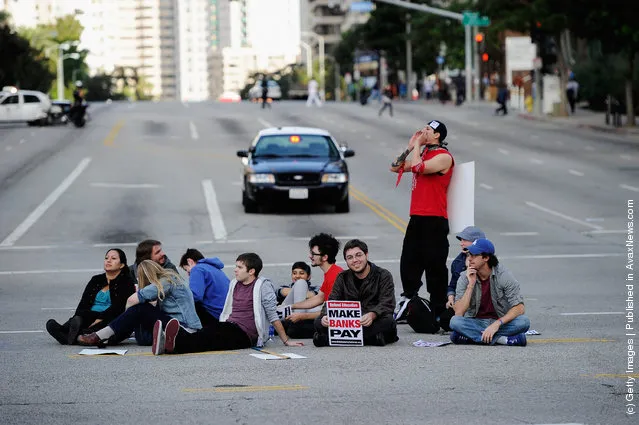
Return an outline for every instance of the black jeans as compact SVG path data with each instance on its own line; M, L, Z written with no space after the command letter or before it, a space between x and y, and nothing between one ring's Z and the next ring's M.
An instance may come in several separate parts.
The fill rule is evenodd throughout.
M503 102L498 102L500 106L500 107L496 109L495 114L498 114L502 110L505 116L508 112L507 109L506 101Z
M281 322L287 334L290 338L301 339L312 338L315 331L314 323L314 319L302 320L297 322L293 322L286 319Z
M385 101L381 109L379 110L378 115L381 116L383 112L386 108L389 108L389 112L391 117L393 116L393 108L392 103L387 103Z
M448 236L449 230L448 221L445 217L425 216L418 216L412 215L410 219L405 234L400 262L400 272L403 288L403 296L411 298L418 293L422 285L421 276L425 274L427 289L430 295L430 302L436 315L445 309L447 298L448 270L446 264L449 248Z
M154 324L157 320L161 320L164 326L173 318L159 308L147 303L142 303L129 308L109 324L115 333L109 340L109 344L116 344L128 338L135 331L152 332Z
M236 324L231 322L219 322L216 324L202 329L194 333L190 333L180 328L175 341L175 353L191 353L209 351L216 351L238 349L249 348L255 345L250 337Z
M373 321L371 325L367 327L363 327L363 331L364 345L377 345L376 340L376 334L383 333L386 343L392 343L398 340L396 323L392 315L379 317ZM328 344L328 328L321 325L321 320L322 316L319 316L314 322L316 332L318 333L320 338L325 339L327 346Z
M199 303L195 303L195 309L198 316L203 327L207 327L216 325L220 321L209 313L203 305Z

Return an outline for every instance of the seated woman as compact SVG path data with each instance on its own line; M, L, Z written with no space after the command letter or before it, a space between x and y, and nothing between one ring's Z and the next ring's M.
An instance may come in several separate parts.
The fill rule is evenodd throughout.
M109 249L106 254L104 260L104 267L105 273L93 276L87 285L73 317L62 325L52 319L46 322L47 332L63 345L75 343L77 336L81 333L91 333L103 328L125 310L126 299L136 291L130 274L125 253L119 249Z
M99 331L78 336L78 344L88 346L97 345L116 344L129 337L134 330L152 331L156 320L160 320L165 324L173 318L177 319L182 327L188 332L193 332L202 328L201 323L196 313L193 296L191 291L179 274L170 269L165 269L152 260L144 260L138 265L137 276L139 288L138 292L130 296L126 303L126 311ZM157 300L157 306L150 304Z

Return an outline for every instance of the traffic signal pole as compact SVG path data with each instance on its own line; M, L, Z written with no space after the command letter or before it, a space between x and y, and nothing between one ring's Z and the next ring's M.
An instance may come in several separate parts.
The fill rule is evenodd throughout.
M480 70L479 45L481 43L472 43L475 44L473 51L474 55L474 69L473 76L474 84L473 101L479 101L480 97L480 82L481 78L479 74ZM472 26L473 39L476 39L478 32L478 26Z

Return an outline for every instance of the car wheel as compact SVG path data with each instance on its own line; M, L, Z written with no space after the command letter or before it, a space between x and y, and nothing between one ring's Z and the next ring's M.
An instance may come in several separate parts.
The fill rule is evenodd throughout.
M335 212L338 213L347 213L351 210L350 209L349 197L348 194L346 198L335 205Z
M244 208L245 213L257 213L258 211L258 204L254 201L250 200L244 191L242 193L242 204Z
M37 122L35 121L29 121L27 122L28 126L36 126L37 124Z

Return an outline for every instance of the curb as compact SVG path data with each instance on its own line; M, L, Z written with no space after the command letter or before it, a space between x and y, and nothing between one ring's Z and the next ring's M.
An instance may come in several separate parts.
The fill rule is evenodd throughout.
M558 121L551 118L543 117L539 117L534 115L523 113L519 113L518 117L523 119L535 121L540 121L554 123L560 125L565 125L573 127L593 130L601 132L616 134L620 134L634 136L639 136L639 129L634 129L622 128L598 125L587 124L579 123L571 123Z

